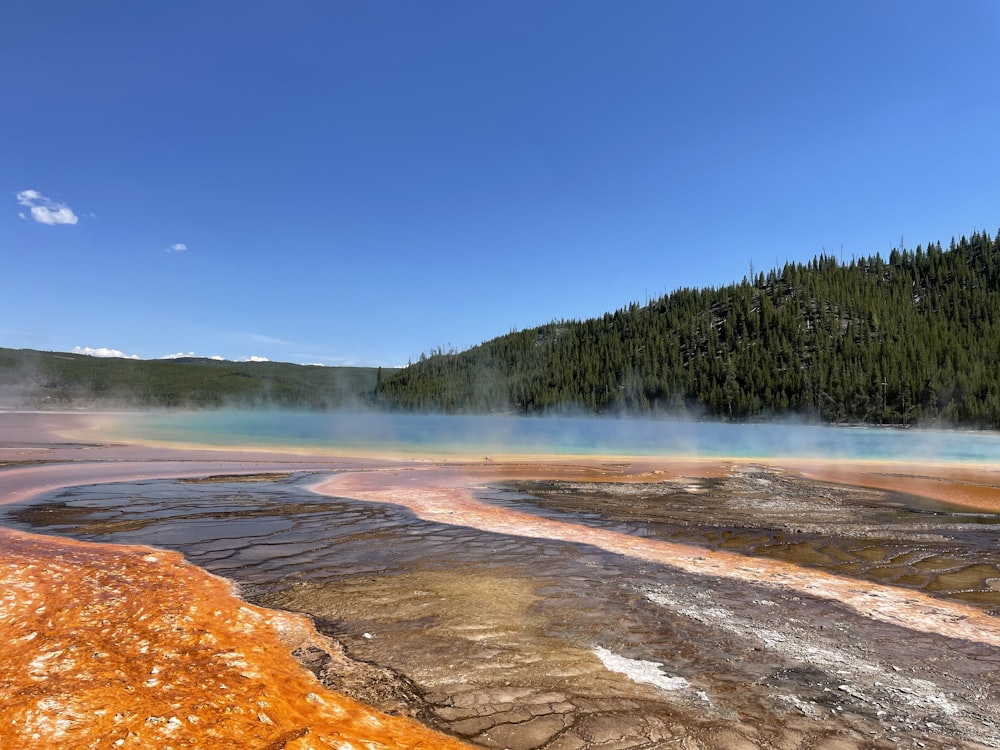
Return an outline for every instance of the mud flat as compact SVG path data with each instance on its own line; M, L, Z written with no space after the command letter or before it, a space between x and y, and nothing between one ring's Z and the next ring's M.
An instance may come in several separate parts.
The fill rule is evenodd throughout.
M255 686L273 722L295 713L284 733L314 727L312 735L272 735L268 747L302 747L323 734L309 695L351 695L382 710L377 721L413 719L484 748L709 748L1000 747L1000 621L995 617L998 537L996 475L987 468L855 466L852 473L802 464L654 459L501 458L473 463L164 451L132 446L46 447L8 439L0 488L12 488L2 522L34 558L27 562L4 540L6 574L34 569L32 586L11 586L0 626L64 639L43 649L34 638L8 650L0 690L36 713L61 701L58 685L100 684L106 730L108 710L138 715L137 736L158 726L175 727L175 747L225 747L170 704L134 708L135 693L163 670L192 667L184 679L175 670L165 684L184 687L195 704L209 706L219 694L206 677ZM124 567L112 587L133 598L159 580L184 594L173 601L225 600L223 578L238 584L234 613L191 626L206 650L188 652L174 644L170 627L143 634L148 652L177 655L154 663L120 658L118 683L101 673L73 671L88 662L68 645L96 642L104 619L118 624L114 644L126 644L143 623L125 617L115 596L94 587L103 564L136 558L143 569ZM34 723L39 739L15 746L69 745L89 714L82 708L60 731ZM923 495L879 486L891 474L905 474L932 488ZM260 651L265 662L295 653L298 663L256 672L239 662ZM67 560L77 554L60 579L44 574L48 559ZM229 632L224 622L243 616L264 629ZM62 665L39 680L22 676L46 664ZM239 657L213 656L205 641L231 639L216 652ZM235 701L257 725L252 698ZM72 630L86 612L97 630ZM398 737L371 746L421 746ZM124 647L94 647L108 661ZM244 676L222 675L228 657ZM96 742L132 737L104 733ZM57 536L23 535L28 528Z

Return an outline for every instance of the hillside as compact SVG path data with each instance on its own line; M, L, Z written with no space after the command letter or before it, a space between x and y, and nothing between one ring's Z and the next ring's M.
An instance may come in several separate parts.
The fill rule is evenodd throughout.
M793 414L829 421L904 424L929 423L999 428L1000 420L1000 238L977 232L943 247L938 243L842 263L824 254L805 264L790 263L737 284L711 289L681 289L645 305L634 304L596 319L558 322L502 336L463 352L434 352L382 382L377 400L388 407L416 410L538 412L564 411L684 414L738 420Z
M113 408L180 407L190 408L223 407L247 408L328 409L370 402L382 373L379 368L335 367L311 366L269 362L235 362L196 358L161 360L139 360L91 357L84 355L0 348L0 399L6 407L48 408L94 406Z

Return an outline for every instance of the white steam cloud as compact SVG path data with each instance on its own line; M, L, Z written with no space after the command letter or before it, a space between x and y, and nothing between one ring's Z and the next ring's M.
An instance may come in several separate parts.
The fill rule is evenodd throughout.
M34 190L29 189L18 192L16 197L20 205L29 208L31 217L35 222L48 225L66 224L73 225L78 224L78 216L65 204L54 201ZM23 212L18 213L22 219L27 219L27 215Z

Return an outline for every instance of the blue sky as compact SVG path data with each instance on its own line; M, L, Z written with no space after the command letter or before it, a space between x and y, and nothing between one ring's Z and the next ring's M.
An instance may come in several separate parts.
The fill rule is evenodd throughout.
M0 5L0 261L0 346L160 357L177 353L326 364L401 365L436 347L463 349L516 328L595 316L684 287L721 286L788 261L807 261L820 252L860 256L1000 227L1000 4L992 0L787 2L623 2L391 2L78 2L57 0L44 7L12 1Z

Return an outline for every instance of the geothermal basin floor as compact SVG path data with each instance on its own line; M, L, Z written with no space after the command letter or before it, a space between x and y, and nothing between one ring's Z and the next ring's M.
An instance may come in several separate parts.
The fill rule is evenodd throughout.
M954 515L926 508L908 509L887 493L807 480L768 467L742 466L715 477L638 482L479 476L469 494L505 519L521 514L569 526L569 537L555 540L533 531L501 533L417 517L413 509L363 496L438 470L422 466L330 475L312 470L193 481L169 479L63 488L7 509L3 524L90 541L154 545L182 552L188 561L237 583L244 598L257 605L308 614L320 632L344 645L352 658L380 667L349 684L327 669L323 680L391 713L405 714L483 748L558 748L755 747L994 747L1000 744L996 627L996 555L991 544L998 530L986 514ZM876 597L863 583L903 590L944 607L926 622L876 620L820 591L811 572L854 580L859 596ZM708 572L695 572L585 543L594 530L647 544L681 544ZM768 560L806 571L803 585L791 589L755 575L754 561ZM749 574L710 574L715 553L739 556ZM326 494L311 491L321 479ZM369 480L362 490L350 478Z

